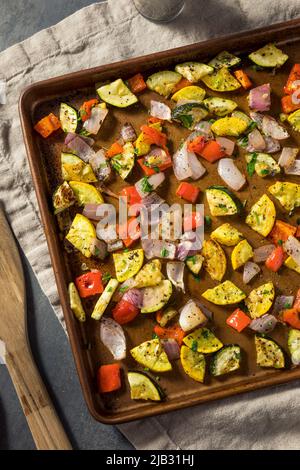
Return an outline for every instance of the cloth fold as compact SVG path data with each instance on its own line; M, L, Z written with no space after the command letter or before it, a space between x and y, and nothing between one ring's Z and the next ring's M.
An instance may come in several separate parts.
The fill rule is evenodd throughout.
M6 80L7 101L5 105L0 105L0 200L3 204L14 232L57 316L63 325L63 318L45 238L41 223L21 133L17 104L20 93L26 86L34 82L74 71L192 43L212 37L294 18L300 15L300 5L298 0L264 0L253 5L253 0L189 0L181 16L169 24L154 24L143 18L136 10L131 0L110 0L105 3L96 3L77 12L56 25L40 32L28 39L0 53L0 80ZM153 418L120 426L118 427L138 449L207 449L228 448L239 449L284 448L295 449L299 446L300 430L297 421L297 408L300 404L299 382L279 388L248 394Z

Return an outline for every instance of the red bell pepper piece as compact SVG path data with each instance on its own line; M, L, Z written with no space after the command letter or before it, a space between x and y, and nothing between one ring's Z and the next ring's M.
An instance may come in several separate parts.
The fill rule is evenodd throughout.
M297 291L293 306L293 308L300 310L300 289L297 290L299 291Z
M184 199L190 202L195 203L199 194L200 191L201 190L192 184L186 182L182 182L177 189L176 193L179 197Z
M174 339L177 341L179 346L181 346L184 337L185 337L186 333L177 325L170 327L168 327L164 328L158 325L157 324L154 328L154 333L161 339Z
M202 136L197 136L194 140L188 143L188 151L196 153L199 155L201 155L201 153L205 146L206 142L205 143L205 138Z
M167 137L166 134L152 127L146 125L142 125L144 126L141 126L141 130L143 133L148 143L151 144L156 145L163 148L166 148L167 141Z
M194 211L192 211L190 215L185 216L183 219L183 226L184 232L190 231L195 229L203 225L203 217L202 213Z
M83 298L89 297L97 294L101 294L104 289L102 281L102 273L99 271L91 271L80 276L75 279L75 283L77 288L79 292L80 297Z
M83 122L87 121L91 116L91 112L93 107L97 105L100 102L96 99L91 99L91 100L84 102L80 108L79 111L80 116Z
M144 91L147 87L147 86L141 73L139 73L128 79L128 84L130 89L134 94L137 93Z
M238 308L227 318L226 323L240 333L243 330L251 323L251 319L240 309Z
M223 151L221 145L216 141L214 140L210 140L212 141L207 142L203 149L200 153L201 158L202 157L211 163L212 163L218 160L226 155L226 154L224 150Z
M286 84L284 87L284 92L287 94L291 94L299 88L300 88L300 84L296 82L300 80L300 65L298 62L296 65L295 63L290 73Z
M161 119L156 117L150 116L148 119L148 124L152 124L161 123L164 121L162 120Z
M124 153L123 152L123 146L117 142L114 142L107 151L106 154L107 157L110 158L116 155Z
M167 169L172 167L172 160L170 155L167 151L167 159L165 159L163 163L156 165L152 167L146 165L146 160L145 158L141 158L137 160L139 164L146 176L150 176L156 173L164 171Z
M294 328L299 329L300 329L300 309L298 308L294 308L293 306L293 308L285 310L283 312L282 318L284 322L288 324Z
M98 369L97 378L98 389L99 393L106 393L118 390L121 386L121 382L120 365L118 364L110 364L106 365L103 365Z
M182 78L175 86L172 91L172 94L176 93L178 91L183 88L193 85L194 84L187 79L186 78Z
M236 70L234 73L235 76L242 86L246 90L252 87L252 83L250 79L246 73L243 70L239 69L241 70Z
M121 325L131 322L138 315L139 311L139 309L134 305L128 301L121 299L112 311L112 315L115 321Z
M130 186L122 189L120 193L120 196L126 197L128 205L138 204L140 203L142 199L141 197L134 186Z
M282 246L277 246L271 253L268 257L265 263L266 267L270 270L274 272L276 272L279 270L283 263L285 258L285 254L283 249Z
M140 226L136 217L130 217L132 218L128 219L127 223L121 226L117 226L117 231L119 236L123 241L124 245L127 247L131 246L133 243L141 237L141 233Z
M44 138L46 138L52 134L52 133L61 128L61 124L58 118L52 113L51 113L47 116L46 116L39 121L34 127L35 130Z
M296 227L281 220L276 220L274 225L270 233L268 238L274 243L277 245L283 242L287 241L288 237L292 235L293 237L295 234L297 229Z
M292 95L286 95L281 98L281 102L282 110L285 114L288 114L300 109L300 103L297 104L293 102L293 100Z

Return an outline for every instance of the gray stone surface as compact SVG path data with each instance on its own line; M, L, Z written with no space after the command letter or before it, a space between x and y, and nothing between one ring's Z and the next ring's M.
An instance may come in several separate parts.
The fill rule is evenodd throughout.
M53 312L47 299L42 292L28 263L23 256L28 297L28 330L33 353L59 415L74 447L78 449L129 449L133 448L115 427L102 425L98 423L90 416L83 399L72 356L67 338ZM85 0L1 0L0 32L0 51L44 28L54 24L75 11L94 2ZM35 449L34 444L9 376L5 367L0 365L0 449Z

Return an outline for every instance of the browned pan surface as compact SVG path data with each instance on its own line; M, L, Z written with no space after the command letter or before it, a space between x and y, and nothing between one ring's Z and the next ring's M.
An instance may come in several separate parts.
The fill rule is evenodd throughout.
M56 186L62 182L60 170L60 158L64 137L62 133L43 140L33 130L33 124L50 111L58 115L60 102L65 101L77 107L89 97L95 97L95 83L109 79L127 78L139 71L149 74L156 70L172 66L183 60L206 60L225 48L235 53L246 53L270 41L277 41L289 56L289 60L274 77L266 72L258 72L249 67L244 68L256 85L271 82L273 97L272 113L279 112L282 89L292 64L299 61L300 39L300 21L296 20L269 28L209 41L182 48L80 72L38 83L25 90L20 101L20 111L24 136L33 178L65 318L72 348L83 390L89 409L93 416L100 421L113 424L149 416L254 389L286 382L300 377L300 369L288 369L281 371L260 369L256 365L253 333L249 332L239 334L224 324L234 306L222 307L214 306L201 298L201 293L217 284L203 272L198 283L191 274L186 273L187 296L174 295L173 302L179 308L191 295L200 298L214 313L214 323L216 334L224 344L236 343L241 346L243 353L243 366L237 373L215 379L208 374L204 385L190 379L183 371L179 363L175 364L172 372L160 375L160 383L167 393L167 401L157 404L132 401L129 397L129 386L125 378L127 369L139 368L129 353L123 367L124 371L123 389L104 398L98 395L95 383L95 372L99 364L111 362L111 357L99 341L99 323L88 318L86 324L79 324L74 318L68 305L67 286L70 281L82 273L81 264L86 263L90 267L99 267L104 272L114 273L112 263L100 264L96 261L90 261L78 254L67 254L58 235L58 229L51 208L51 197ZM126 110L112 108L99 134L97 145L107 147L115 140L123 123L129 120L137 130L146 122L150 99L158 96L149 91L140 95L140 104ZM293 294L299 286L300 275L285 268L280 275L265 270L248 286L243 285L241 273L232 271L230 260L230 249L224 249L227 253L228 267L225 278L233 281L247 293L267 280L273 280L277 293ZM125 326L129 349L150 338L153 332L154 318L153 314L146 317L141 316L131 324ZM259 198L272 183L272 179L253 176L247 187L238 194L241 200L247 199L247 209ZM213 218L212 230L225 221L230 221L242 231L255 248L265 243L264 239L247 227L241 218L224 217L220 219ZM167 171L167 181L159 192L169 203L181 201L174 195L178 184L171 169ZM195 184L202 190L212 184L223 184L217 174L216 166L203 161L208 173ZM174 150L180 142L190 132L178 126L167 124L167 133ZM287 328L278 325L271 336L287 351ZM246 93L231 93L232 98L239 103L239 107L247 112ZM289 218L276 203L277 217L296 224L297 214ZM127 184L116 178L110 185L112 190L118 191ZM143 175L137 167L127 182L132 184ZM287 144L300 146L300 136L293 133ZM245 162L241 152L237 164L245 172ZM84 303L87 312L91 312L94 301L89 300ZM199 202L207 203L202 192ZM296 181L297 177L289 177L289 181ZM217 94L208 90L208 96ZM112 199L105 197L106 201L114 203Z

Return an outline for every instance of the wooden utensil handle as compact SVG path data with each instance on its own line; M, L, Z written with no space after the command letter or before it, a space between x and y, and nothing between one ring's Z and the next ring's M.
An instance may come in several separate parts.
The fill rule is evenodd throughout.
M33 356L26 345L21 350L14 354L6 353L6 364L21 404L35 443L38 450L72 450L72 447L57 415L47 391L32 357Z

